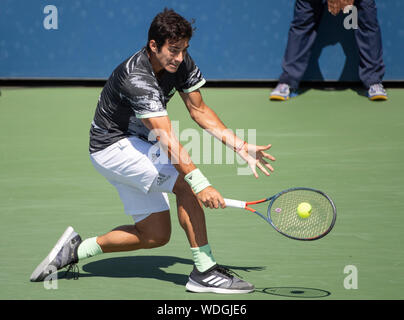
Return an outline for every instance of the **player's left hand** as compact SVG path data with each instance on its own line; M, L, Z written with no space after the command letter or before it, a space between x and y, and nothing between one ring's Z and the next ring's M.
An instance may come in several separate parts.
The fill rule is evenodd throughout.
M274 170L270 163L268 163L266 159L273 161L277 160L272 156L264 151L271 149L271 144L264 146L259 146L245 143L242 149L238 152L237 152L240 157L245 161L246 161L248 165L252 171L255 177L258 178L258 176L256 168L258 167L264 174L268 176L270 175L269 171L273 172Z

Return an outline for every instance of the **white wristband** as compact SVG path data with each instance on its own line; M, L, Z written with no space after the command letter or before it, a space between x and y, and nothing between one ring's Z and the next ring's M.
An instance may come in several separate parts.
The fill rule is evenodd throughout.
M207 187L211 185L207 179L201 172L199 169L194 169L194 170L187 174L184 178L186 182L190 185L192 189L196 194L198 193Z

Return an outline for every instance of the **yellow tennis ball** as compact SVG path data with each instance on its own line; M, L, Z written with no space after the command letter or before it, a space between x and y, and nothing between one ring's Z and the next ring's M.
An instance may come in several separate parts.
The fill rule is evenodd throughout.
M309 203L305 202L303 202L299 204L297 208L297 214L302 218L307 218L311 215L312 207Z

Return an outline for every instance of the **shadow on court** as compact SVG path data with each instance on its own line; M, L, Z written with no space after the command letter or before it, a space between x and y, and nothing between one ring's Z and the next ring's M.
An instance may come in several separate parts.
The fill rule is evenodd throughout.
M328 296L332 294L328 291L320 289L300 287L270 287L268 288L257 288L255 292L258 292L268 294L285 297L300 298L320 298Z
M86 273L80 273L79 277L99 277L122 278L148 278L171 282L178 285L184 285L187 283L189 274L191 272L193 265L193 261L190 259L186 259L170 256L129 256L127 257L117 257L104 259L88 263L82 266L82 268ZM162 269L178 264L176 263L189 265L189 273L183 274L171 273ZM239 271L261 271L265 269L265 267L250 267L228 266L224 266L236 272ZM69 279L73 277L68 272L61 272L59 279Z
M327 91L334 91L332 92L351 90L358 95L363 97L367 97L367 90L361 84L353 83L351 87L347 82L345 86L337 87L331 85L328 87L317 87L315 88L316 90ZM303 95L309 91L313 88L309 86L309 83L306 83L296 91L298 97L299 96Z

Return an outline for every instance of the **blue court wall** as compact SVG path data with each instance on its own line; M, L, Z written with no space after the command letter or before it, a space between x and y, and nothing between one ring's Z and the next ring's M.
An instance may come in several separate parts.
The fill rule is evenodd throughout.
M0 78L107 78L116 65L146 44L147 31L153 17L165 7L173 8L188 19L195 19L196 32L191 42L190 53L208 80L273 80L279 77L290 22L293 15L294 0L205 0L201 1L185 0L151 0L145 1L130 0L0 0ZM357 80L357 50L352 30L345 30L342 23L345 17L342 13L338 16L324 15L319 34L305 78L309 80ZM404 80L404 60L401 55L404 50L404 2L400 0L376 0L380 25L382 30L384 57L386 68L385 80ZM54 5L57 9L57 29L48 30L43 26L47 15L44 11L46 5Z

